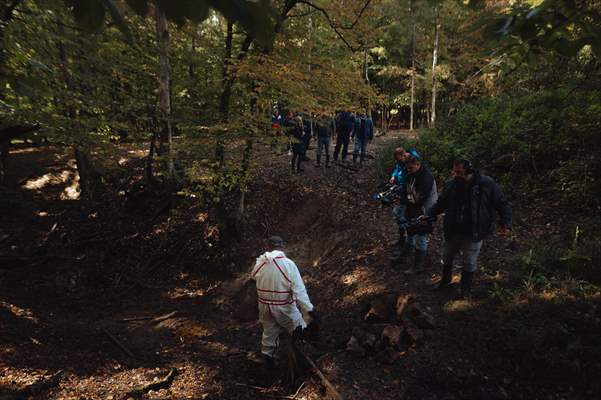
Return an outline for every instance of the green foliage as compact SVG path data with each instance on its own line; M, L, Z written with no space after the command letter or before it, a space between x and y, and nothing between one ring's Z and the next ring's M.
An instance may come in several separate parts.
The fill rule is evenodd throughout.
M500 177L507 176L514 183L523 178L536 176L539 181L544 181L552 186L568 200L579 200L581 206L592 205L600 196L598 181L600 171L601 149L598 138L601 121L601 96L598 91L578 91L563 89L555 89L517 95L507 95L474 101L463 105L451 116L440 120L435 130L424 130L420 136L419 148L424 152L426 158L433 167L440 171L449 170L452 159L458 156L468 157L479 167Z
M601 262L601 238L594 237L572 246L544 246L532 249L524 253L513 255L509 261L512 273L518 280L522 280L524 287L531 291L536 288L545 290L556 289L567 283L570 288L582 290L582 284L601 284L601 272L597 270Z
M498 14L489 15L480 19L475 27L483 27L483 33L497 44L501 44L502 51L511 54L517 63L525 62L535 65L545 53L552 52L568 57L574 57L585 46L590 46L597 56L601 55L601 15L597 6L592 2L582 2L578 4L571 0L545 0L534 5L530 5L525 2L515 2L510 9ZM482 1L471 1L472 5Z
M209 8L214 8L223 14L228 20L239 23L259 41L265 46L270 46L273 39L274 32L273 27L279 16L268 0L253 1L244 0L157 0L156 4L164 10L168 19L180 25L184 24L187 19L196 23L201 22L209 16ZM76 21L83 28L90 31L97 31L103 26L107 9L113 21L129 40L131 37L129 28L120 11L113 0L65 0L65 2L72 11ZM153 1L149 0L127 0L127 4L137 13L141 16L146 16Z

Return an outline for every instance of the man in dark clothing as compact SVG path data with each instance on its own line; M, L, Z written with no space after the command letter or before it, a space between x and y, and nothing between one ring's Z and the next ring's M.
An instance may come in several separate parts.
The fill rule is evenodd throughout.
M461 297L465 298L470 296L474 272L477 268L477 259L484 239L494 232L495 226L495 213L499 213L501 221L501 227L498 234L505 235L510 232L512 215L510 206L499 187L492 178L481 174L474 168L469 160L463 159L454 160L453 169L454 179L447 183L440 197L428 214L434 216L444 212L444 246L442 262L443 266L442 277L438 288L443 289L448 287L452 280L452 266L454 258L461 250L465 260L461 278Z
M329 167L330 156L329 151L330 142L331 138L336 130L336 125L334 119L326 117L323 117L318 120L315 126L317 134L317 139L316 166L319 167L321 166L321 160L322 152L325 152L326 169Z
M292 154L291 165L292 172L303 172L303 169L301 167L301 163L303 159L304 145L303 140L304 132L302 118L299 116L293 117L291 113L285 122L285 127L293 142L291 146L293 155Z
M304 111L301 115L303 122L303 127L304 131L303 142L304 149L303 154L303 161L307 161L311 160L307 157L307 151L309 147L311 140L313 136L314 125L312 117L310 113Z
M437 189L435 180L427 167L420 158L410 156L405 163L408 173L406 187L406 197L405 202L407 206L405 213L407 219L416 218L427 213L437 200ZM403 271L407 274L412 274L424 271L424 265L428 243L427 233L414 234L407 235L405 245L404 254L408 254L415 252L414 266L406 271Z
M335 148L334 153L334 160L337 160L342 147L342 153L341 158L343 161L346 159L348 152L348 148L350 137L351 131L353 130L354 118L350 112L346 111L341 111L338 115L336 119L337 136Z

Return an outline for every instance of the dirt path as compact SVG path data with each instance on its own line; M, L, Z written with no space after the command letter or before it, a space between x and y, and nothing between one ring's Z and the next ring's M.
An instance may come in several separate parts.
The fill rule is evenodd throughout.
M513 398L528 397L533 392L509 359L504 359L487 327L487 309L484 301L452 302L454 293L438 294L430 289L438 273L437 261L441 245L438 231L431 239L430 266L425 274L409 278L402 274L403 265L391 265L386 254L396 237L390 211L370 199L379 184L372 161L356 171L347 164L319 169L307 162L303 174L290 174L285 155L268 154L248 197L247 219L251 222L244 233L241 256L234 259L231 270L244 271L261 251L261 239L279 233L289 245L288 254L300 267L312 299L323 319L322 342L310 350L322 370L347 399L408 399ZM242 322L235 317L240 306L228 296L219 279L203 279L206 274L182 272L168 280L146 275L144 283L128 285L125 290L99 289L92 294L78 291L76 283L72 292L62 290L79 277L75 271L0 270L0 399L14 398L17 389L60 370L64 371L58 384L38 394L36 398L79 399L122 399L132 389L163 378L174 367L178 374L168 387L147 392L143 398L161 399L247 399L289 396L297 391L283 383L284 371L269 376L256 362L260 341L260 326L254 321ZM403 347L396 362L386 363L380 353L359 356L345 350L354 327L370 328L362 321L372 299L386 292L412 294L435 319L436 329L425 331L423 344ZM296 399L319 399L325 395L317 378L307 376ZM512 244L501 241L485 245L482 263L493 262L496 254ZM394 135L378 139L372 148L385 145ZM203 264L200 259L185 262ZM541 398L548 394L540 389Z

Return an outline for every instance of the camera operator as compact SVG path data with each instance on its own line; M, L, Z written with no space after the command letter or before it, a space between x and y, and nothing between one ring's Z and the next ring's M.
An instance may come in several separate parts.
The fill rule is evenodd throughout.
M407 158L405 163L408 173L406 187L406 197L400 201L406 204L406 219L416 218L427 213L436 202L438 198L436 183L434 178L426 165L422 162L421 157L411 156ZM414 265L409 269L403 272L407 274L423 272L428 243L428 229L409 230L405 245L404 254L415 253Z

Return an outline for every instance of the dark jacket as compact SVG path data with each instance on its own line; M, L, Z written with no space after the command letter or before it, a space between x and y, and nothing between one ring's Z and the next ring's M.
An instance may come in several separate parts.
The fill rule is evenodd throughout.
M304 132L303 125L301 121L297 116L292 118L287 118L285 121L284 126L288 135L295 139L292 143L292 150L295 152L303 152L305 148L304 142L303 140L304 136Z
M334 119L321 119L317 121L316 126L317 136L321 139L331 137L334 133L336 129L336 125Z
M336 118L336 127L339 133L349 135L353 129L354 121L354 117L351 113L347 111L343 111L338 114Z
M511 208L508 202L498 186L493 179L487 176L475 173L473 182L470 187L470 192L471 220L472 226L471 233L473 242L481 241L495 231L495 211L500 214L501 222L502 226L510 228L512 216ZM446 184L438 201L428 213L433 216L445 212L444 221L444 235L447 240L456 234L453 225L457 219L456 213L458 200L457 195L459 182L450 179Z
M426 165L422 163L420 168L417 172L407 175L406 182L406 189L407 217L416 217L423 214L430 207L435 203L437 195L435 181L433 176Z
M303 126L304 131L305 133L303 139L307 144L310 140L312 136L313 120L310 116L306 114L302 114Z

